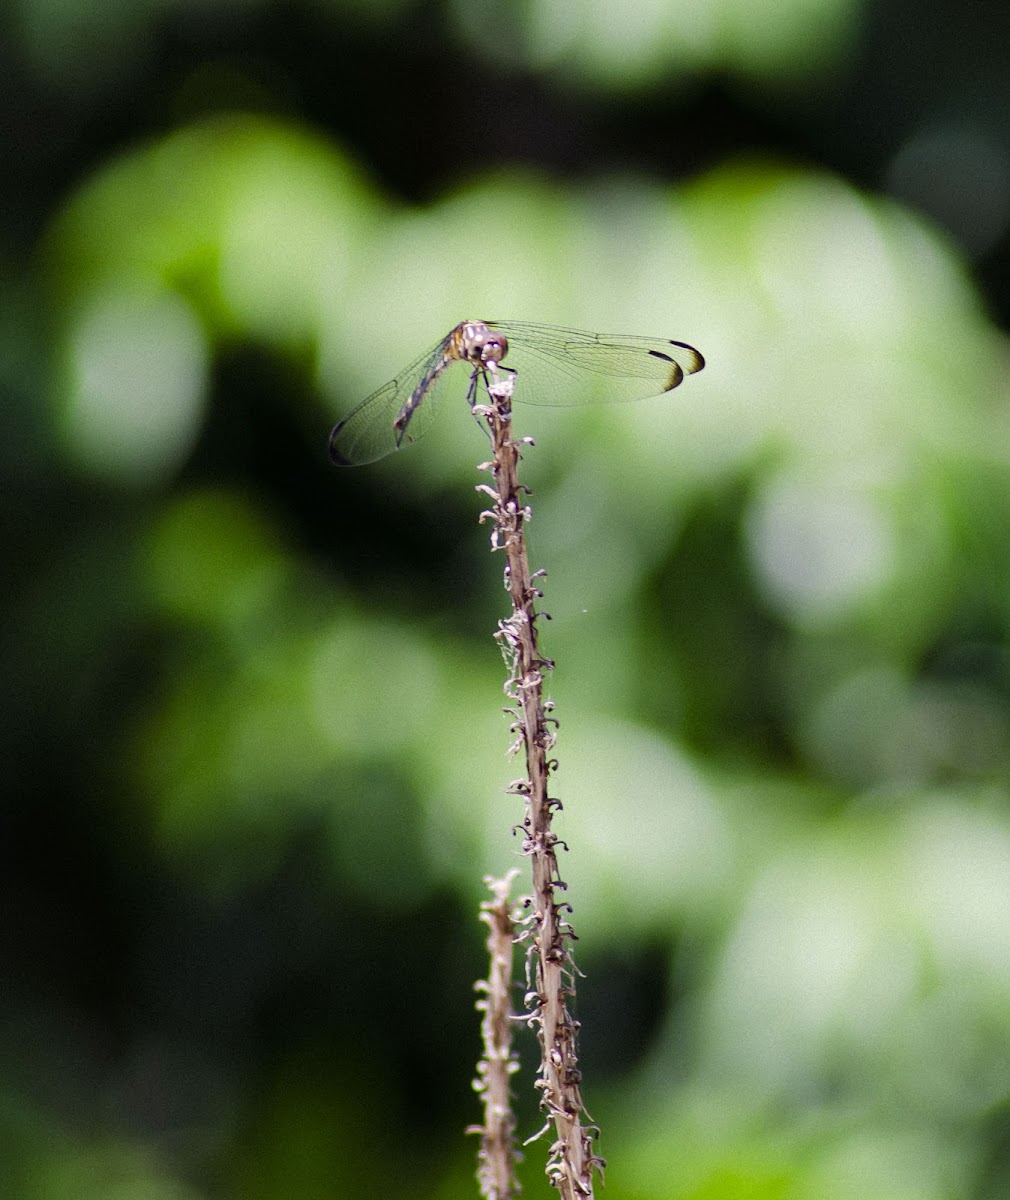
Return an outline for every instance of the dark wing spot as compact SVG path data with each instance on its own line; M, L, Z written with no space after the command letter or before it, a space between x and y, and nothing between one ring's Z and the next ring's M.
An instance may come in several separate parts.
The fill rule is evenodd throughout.
M705 364L705 360L701 353L694 347L689 344L670 339L670 344L690 352L698 364L693 369L691 373L696 373L704 368Z
M683 380L683 371L679 364L672 358L668 355L656 350L650 350L648 353L652 356L657 358L670 364L671 369L666 383L663 390L668 391L678 386Z
M335 442L345 425L347 421L341 421L334 426L329 439L328 447L328 451L331 462L335 465L340 466L350 466L353 464L336 450L335 446Z

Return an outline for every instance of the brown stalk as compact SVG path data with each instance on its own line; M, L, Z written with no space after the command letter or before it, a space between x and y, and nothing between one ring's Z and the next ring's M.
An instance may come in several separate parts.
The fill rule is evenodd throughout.
M538 651L535 602L543 595L534 582L544 572L530 573L523 528L531 515L526 499L530 492L519 481L520 445L512 437L511 396L516 377L487 364L494 380L488 387L489 403L474 410L486 420L491 436L493 459L483 467L491 471L495 486L481 485L477 488L492 499L492 507L480 516L493 522L492 547L506 552L505 583L513 609L496 633L510 672L504 689L513 706L506 710L515 716L513 752L525 751L527 777L514 781L509 790L524 797L523 853L531 859L532 891L519 940L527 940L528 1020L536 1031L542 1054L537 1085L546 1119L541 1134L554 1128L546 1174L564 1200L592 1197L594 1173L602 1174L604 1160L592 1151L598 1129L581 1121L585 1117L575 1043L578 1024L569 1013L568 1000L574 996L576 969L568 945L576 937L567 918L571 906L555 897L566 886L559 875L552 818L561 803L549 796L549 776L557 763L550 755L555 743L550 703L543 700L543 677L554 665Z
M515 928L508 892L519 869L513 869L502 879L484 878L493 898L481 904L481 919L488 927L489 975L475 985L481 996L475 1007L483 1013L481 1028L483 1052L473 1086L483 1100L484 1125L467 1130L481 1135L477 1174L481 1196L489 1200L514 1200L521 1191L516 1173L515 1119L510 1104L510 1078L518 1069L518 1059L512 1047L513 1017L511 1006L512 971Z

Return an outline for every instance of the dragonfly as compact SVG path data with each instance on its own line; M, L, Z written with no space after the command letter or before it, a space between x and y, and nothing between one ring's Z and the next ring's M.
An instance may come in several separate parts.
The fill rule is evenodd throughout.
M602 335L562 327L515 321L464 321L392 379L367 397L331 430L328 455L337 466L356 466L374 462L418 439L429 429L452 380L460 380L459 372L451 369L458 363L469 365L471 372L467 399L472 408L477 402L479 388L504 371L516 377L515 398L523 402L551 406L639 400L669 392L706 365L700 352L684 341L628 335Z

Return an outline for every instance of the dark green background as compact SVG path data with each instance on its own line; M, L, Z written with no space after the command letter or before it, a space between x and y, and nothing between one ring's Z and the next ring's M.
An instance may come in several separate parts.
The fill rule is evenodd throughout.
M602 1134L611 1200L985 1200L1006 1195L1010 1062L1010 927L1007 258L1010 213L1009 19L1004 5L677 3L137 3L17 0L0 16L0 469L2 476L3 879L0 904L0 1194L26 1200L172 1200L474 1195L474 979L484 972L481 875L517 864L502 662L491 637L506 601L473 488L487 447L460 401L417 448L356 472L331 469L324 453L330 424L463 317L511 318L684 339L702 348L709 366L669 397L628 406L515 410L534 496L530 554L547 572L543 650L556 659L560 818L577 944L584 1095ZM523 1138L535 1131L532 1039L524 1032L517 1101ZM543 1142L526 1149L525 1194L545 1196Z

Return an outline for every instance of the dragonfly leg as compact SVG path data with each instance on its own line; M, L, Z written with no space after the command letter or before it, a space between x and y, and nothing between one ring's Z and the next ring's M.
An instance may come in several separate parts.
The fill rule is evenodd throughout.
M478 383L483 380L486 390L487 385L486 370L478 366L474 370L471 375L466 397L467 402L471 409L472 414L479 427L490 442L492 440L490 430L481 419L481 414L477 412L477 397Z

